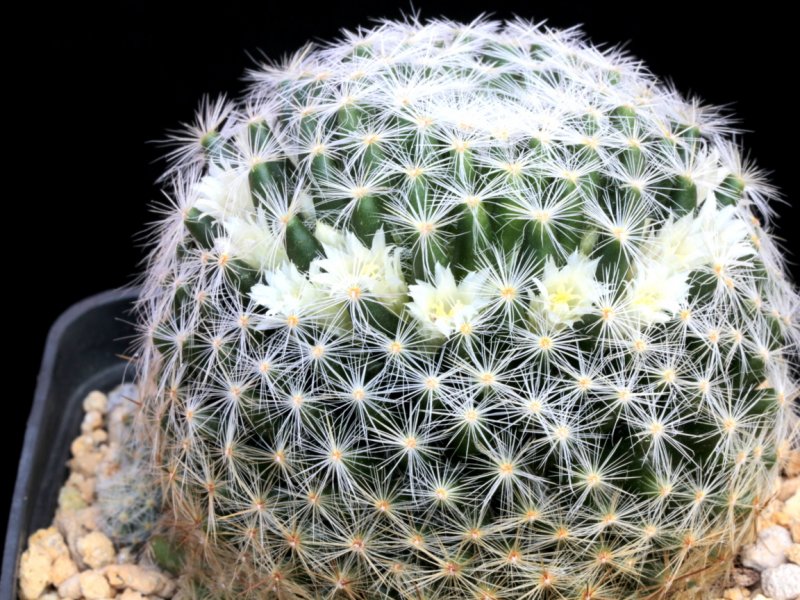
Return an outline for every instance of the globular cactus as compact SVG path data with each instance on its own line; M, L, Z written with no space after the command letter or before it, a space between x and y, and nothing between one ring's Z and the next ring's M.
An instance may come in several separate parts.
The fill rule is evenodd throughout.
M99 467L100 475L97 479L96 494L100 529L119 547L127 546L137 550L152 536L159 521L161 502L159 485L147 452L130 433L135 414L137 390L134 384L122 384L109 395L109 448L103 461Z
M97 494L100 528L117 546L127 546L136 549L142 546L155 531L159 520L161 503L157 479L148 475L151 467L147 453L141 449L135 450L136 444L121 447L104 463L105 475L98 483Z
M195 124L175 134L168 180L173 200L160 223L140 305L143 408L139 432L151 442L181 543L198 551L207 579L201 586L220 597L505 599L657 597L698 586L731 562L737 546L748 534L798 428L795 414L798 294L785 278L781 251L768 232L775 191L739 152L730 120L720 111L683 98L622 51L590 46L576 29L562 31L523 21L409 21L384 23L249 71L250 90L240 102L205 102Z

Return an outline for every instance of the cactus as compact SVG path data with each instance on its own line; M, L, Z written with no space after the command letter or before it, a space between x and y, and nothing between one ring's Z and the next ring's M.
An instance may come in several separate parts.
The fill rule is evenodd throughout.
M131 434L137 387L132 384L123 384L109 394L109 413L111 417L109 427L110 443L105 457L99 468L102 476L98 477L96 489L100 529L119 547L126 546L138 549L151 537L159 520L159 511L161 504L157 477L153 474L148 455Z
M780 248L769 232L776 191L740 152L729 117L719 110L680 96L623 51L590 46L576 29L558 30L528 22L411 20L346 33L337 43L305 48L281 62L260 64L248 73L250 88L241 101L204 101L195 123L175 133L165 180L171 192L158 227L139 306L142 409L137 426L160 470L176 538L202 562L203 581L194 588L231 598L653 598L701 586L730 561L751 527L796 433L797 292L786 277Z
M118 448L114 454L107 459L104 465L108 474L97 483L97 501L100 519L100 529L118 546L129 546L137 548L146 542L155 530L159 517L160 498L157 480L148 476L149 465L147 454L133 442Z

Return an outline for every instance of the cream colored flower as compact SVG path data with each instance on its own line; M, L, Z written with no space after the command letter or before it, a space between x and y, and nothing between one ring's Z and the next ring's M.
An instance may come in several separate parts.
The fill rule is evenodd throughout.
M231 169L223 169L212 162L209 166L209 173L198 182L195 188L197 195L194 205L200 212L220 221L230 217L243 217L253 212L254 208L248 181L247 174Z
M720 271L757 252L750 241L753 231L746 221L739 216L736 207L730 206L718 208L714 191L709 191L697 215L689 214L676 221L669 220L654 237L648 252L649 258L665 266L674 273L688 272L705 265L711 265Z
M600 296L603 290L602 286L595 278L598 259L591 260L576 252L569 256L566 265L559 269L551 259L547 260L542 277L534 280L539 292L532 301L532 308L542 312L551 323L570 326L584 315L592 311L593 306Z
M375 234L370 248L365 247L352 232L341 233L320 223L315 234L322 244L326 257L313 260L310 267L310 280L333 298L345 301L357 302L363 298L368 298L378 301L394 311L399 311L406 297L407 286L402 273L400 257L400 250L386 244L383 230L379 229Z
M223 225L228 235L233 253L255 268L261 271L274 269L287 260L287 256L282 241L272 233L268 224L262 217L257 219L238 217L230 217L223 220Z
M688 214L675 221L670 218L652 240L648 255L653 261L665 265L671 272L683 272L690 271L704 264L707 260L702 237L693 214Z
M633 280L628 284L627 295L627 303L630 311L635 320L645 325L666 321L678 312L689 291L688 272L673 272L667 265L651 261L641 264Z
M265 273L266 284L255 284L249 294L256 304L266 307L268 315L273 316L279 315L288 319L297 318L301 315L317 312L324 303L325 295L304 275L291 263L286 262L278 269Z
M343 232L321 221L317 221L314 233L314 235L324 246L333 247L343 251L346 247L346 238Z
M731 171L721 164L719 150L713 149L707 152L699 151L695 159L695 163L691 178L696 188L698 205L702 205L719 185L723 182L725 178Z
M704 263L710 265L720 274L729 268L738 264L745 258L756 254L756 250L751 241L752 228L745 220L740 217L735 206L726 206L718 210L715 196L712 191L705 203L701 208L695 226L698 236L703 243Z
M410 313L417 321L423 331L435 336L449 336L463 325L469 323L487 303L483 288L486 280L486 275L482 272L468 273L460 283L456 283L454 275L449 268L436 264L434 283L419 282L408 287L412 301L407 306Z

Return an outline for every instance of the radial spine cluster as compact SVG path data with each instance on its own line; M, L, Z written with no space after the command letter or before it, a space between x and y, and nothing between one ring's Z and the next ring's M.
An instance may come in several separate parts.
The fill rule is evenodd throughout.
M166 181L171 199L159 222L140 303L141 439L152 446L177 540L204 562L194 586L222 597L438 599L653 598L684 588L729 565L798 430L795 410L798 294L785 277L781 251L768 232L775 191L740 154L730 120L718 110L681 97L621 50L592 47L577 29L557 30L529 22L410 20L384 22L249 71L249 91L239 102L205 101L195 123L174 134Z

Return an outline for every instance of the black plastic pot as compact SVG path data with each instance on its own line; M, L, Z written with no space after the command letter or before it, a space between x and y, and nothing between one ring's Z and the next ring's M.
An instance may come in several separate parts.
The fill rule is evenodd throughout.
M66 478L70 444L79 432L82 415L82 399L93 389L108 391L133 374L129 364L122 356L129 348L133 331L129 310L137 294L137 289L128 288L102 293L88 298L74 305L61 315L49 331L27 427L9 517L3 557L0 585L0 599L7 600L17 597L17 580L18 562L29 535L39 528L48 526L53 518L59 489Z

